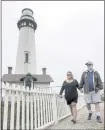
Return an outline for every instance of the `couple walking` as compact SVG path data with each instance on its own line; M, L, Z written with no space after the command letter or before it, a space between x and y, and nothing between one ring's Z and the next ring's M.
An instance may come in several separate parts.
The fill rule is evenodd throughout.
M92 62L88 62L84 65L87 65L87 71L84 71L81 77L81 80L79 85L78 81L73 78L73 76L72 72L68 71L67 74L67 78L63 83L62 87L60 91L60 95L62 95L62 94L65 89L65 98L67 102L67 106L68 104L70 107L71 113L73 117L73 119L71 120L74 124L76 123L77 111L76 105L78 101L78 96L77 87L83 94L83 89L84 91L84 100L85 100L89 115L88 116L88 120L91 120L92 114L91 108L91 104L95 104L96 114L96 118L97 122L102 123L100 115L100 108L99 104L101 101L100 90L104 89L103 88L103 86L99 73L93 69L93 64Z

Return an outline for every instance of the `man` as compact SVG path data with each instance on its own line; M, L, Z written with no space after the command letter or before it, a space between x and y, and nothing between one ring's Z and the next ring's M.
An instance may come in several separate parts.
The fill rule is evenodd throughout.
M84 87L84 97L87 107L89 113L88 118L88 120L91 120L92 114L91 108L91 104L95 104L96 114L96 116L97 122L102 123L100 115L100 108L99 103L101 102L101 98L100 91L101 90L103 89L103 85L102 81L98 72L93 69L93 64L92 62L88 62L84 65L87 65L87 69L88 67L87 71L83 72L82 76L81 77L80 86L79 86L81 90L82 93L83 91L82 87L83 89Z

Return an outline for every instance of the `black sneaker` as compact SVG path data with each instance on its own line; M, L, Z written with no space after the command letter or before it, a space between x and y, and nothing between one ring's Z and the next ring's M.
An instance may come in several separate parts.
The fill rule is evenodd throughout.
M91 120L92 114L93 113L89 113L88 120Z
M73 119L70 121L73 122L75 125L76 121Z
M97 116L96 118L98 123L102 123L100 116Z

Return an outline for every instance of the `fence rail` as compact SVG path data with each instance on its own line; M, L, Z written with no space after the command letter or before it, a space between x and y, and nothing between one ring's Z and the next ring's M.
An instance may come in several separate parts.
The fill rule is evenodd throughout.
M57 121L62 119L70 115L70 111L68 106L67 106L64 98L65 97L61 98L56 94L50 89L46 90L39 88L35 88L30 90L26 89L25 88L24 90L25 86L17 86L17 87L14 85L10 86L10 84L7 84L3 89L3 90L5 93L5 94L2 100L2 129L4 130L8 129L12 130L14 129L18 130L19 129L43 129L48 126L51 125ZM80 104L78 108L82 106L83 105L83 101L82 104Z

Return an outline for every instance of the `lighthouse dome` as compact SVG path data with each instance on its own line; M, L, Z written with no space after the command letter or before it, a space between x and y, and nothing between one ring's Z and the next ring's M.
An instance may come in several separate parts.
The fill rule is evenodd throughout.
M24 8L22 11L23 16L24 15L28 15L33 16L33 11L32 10L28 8Z
M33 14L34 14L32 10L28 8L24 8L22 11L22 15L21 15L20 19L17 24L18 28L21 29L23 27L30 27L34 29L35 31L37 27L37 26L36 22L35 22Z

